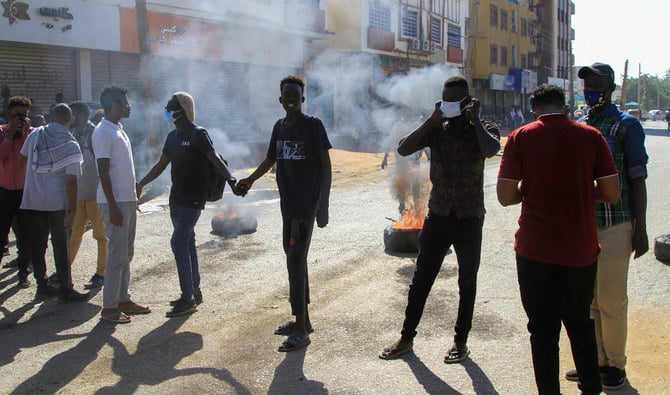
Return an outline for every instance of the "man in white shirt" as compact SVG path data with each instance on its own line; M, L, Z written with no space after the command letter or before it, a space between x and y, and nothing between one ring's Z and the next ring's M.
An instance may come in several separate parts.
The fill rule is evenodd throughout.
M137 201L134 165L130 141L119 121L129 117L131 107L128 102L127 89L120 86L106 86L101 92L100 102L105 111L105 117L96 127L92 136L92 144L100 179L97 195L97 201L102 212L109 244L103 291L103 307L100 319L116 323L129 323L131 314L146 314L151 312L150 308L136 304L130 298L129 288L130 276L130 263L134 254L134 244L136 225L136 207Z

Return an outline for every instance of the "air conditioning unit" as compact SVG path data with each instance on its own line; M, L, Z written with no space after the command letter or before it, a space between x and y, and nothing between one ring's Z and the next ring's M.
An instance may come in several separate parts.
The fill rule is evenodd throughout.
M411 48L415 50L419 50L420 48L420 41L417 39L411 39L410 43L408 44L412 47Z
M426 52L428 52L430 49L430 41L426 40L423 40L422 43L421 49Z
M430 43L430 52L433 53L435 52L436 47L436 43L432 41Z

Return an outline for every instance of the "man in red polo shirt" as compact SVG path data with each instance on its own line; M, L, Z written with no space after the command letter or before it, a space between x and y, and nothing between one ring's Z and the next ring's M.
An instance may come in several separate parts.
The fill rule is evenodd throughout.
M527 314L536 384L540 394L559 394L559 342L561 321L566 328L580 380L580 388L583 394L599 394L601 390L594 326L589 307L592 299L599 251L595 215L595 201L617 202L620 192L616 168L606 142L597 129L569 120L564 111L564 92L555 85L543 84L535 90L531 99L531 107L537 120L512 132L508 137L500 167L497 188L498 200L504 206L521 203L522 207L515 243L518 278L522 303Z

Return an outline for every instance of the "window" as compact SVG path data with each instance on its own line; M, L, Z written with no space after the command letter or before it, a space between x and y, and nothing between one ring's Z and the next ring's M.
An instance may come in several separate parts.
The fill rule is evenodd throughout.
M518 63L517 62L517 48L516 46L512 46L511 61L511 66L512 68L516 68Z
M525 18L521 18L521 36L523 37L527 37L528 35L528 20Z
M526 69L527 67L527 55L523 54L521 56L521 67L522 69Z
M517 14L517 10L512 10L511 19L511 31L513 32L517 32L517 21L518 19Z
M493 26L498 26L498 7L494 5L490 5L490 25Z
M498 63L498 49L497 45L494 44L490 44L490 65L497 65Z
M390 8L382 6L378 1L371 1L369 11L369 27L381 30L387 31L391 31L391 15Z
M431 11L441 16L445 16L444 5L444 0L432 0L432 4Z
M503 66L507 66L507 47L503 46L500 49L500 65Z
M448 46L452 47L461 48L461 29L459 26L452 24L448 24L447 38L447 42Z
M431 17L430 40L438 45L442 45L442 18L437 18Z
M401 34L403 37L418 38L418 21L419 15L418 11L407 7L403 7L402 11L401 22Z
M459 22L460 20L461 0L446 0L444 16L450 20Z
M508 17L507 10L500 10L500 24L501 30L505 30L505 32L508 28Z

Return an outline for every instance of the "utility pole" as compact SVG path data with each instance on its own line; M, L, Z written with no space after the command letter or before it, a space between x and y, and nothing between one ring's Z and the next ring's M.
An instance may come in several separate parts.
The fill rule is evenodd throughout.
M622 84L622 90L620 102L620 108L621 110L625 110L626 93L627 81L627 79L628 59L626 59L624 68L624 72Z

